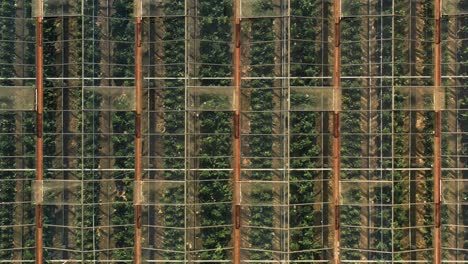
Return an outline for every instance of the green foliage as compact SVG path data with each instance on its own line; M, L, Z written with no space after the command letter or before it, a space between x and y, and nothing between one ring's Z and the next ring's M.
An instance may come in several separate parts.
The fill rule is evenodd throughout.
M342 258L358 262L363 259L384 262L430 259L429 253L405 252L415 249L432 251L433 199L433 173L429 169L433 162L434 114L431 108L433 97L424 96L418 87L433 88L433 63L434 8L432 3L395 1L394 16L373 16L373 12L389 14L391 1L346 1L346 12L359 12L364 16L345 16L341 21L341 72L342 77L341 156L343 185L357 185L342 189L341 223ZM290 262L330 259L329 249L332 242L332 154L333 121L331 109L311 110L324 97L294 93L285 86L302 89L332 89L333 59L333 4L325 1L291 0L290 17L267 17L242 20L242 50L247 56L242 58L243 107L242 156L243 180L262 182L243 192L242 225L243 245L248 259L260 262L278 259L278 252L289 252ZM135 164L133 96L127 93L110 99L101 92L106 70L115 78L108 83L115 88L135 86L133 0L114 0L109 15L109 36L105 36L99 15L101 1L85 0L84 16L46 18L44 22L44 69L45 81L44 146L46 179L83 180L82 192L47 198L78 197L74 204L44 206L46 259L78 258L86 261L107 258L132 261L134 235L133 172ZM145 149L145 169L153 169L147 160L160 159L158 171L146 172L149 180L176 182L158 193L159 204L145 207L146 251L163 250L158 253L169 262L189 258L214 261L231 259L233 185L232 181L233 125L232 97L222 93L198 94L197 100L206 104L199 108L185 104L191 95L187 90L196 87L231 90L233 71L233 0L200 0L193 17L179 16L187 6L184 0L165 1L162 18L144 18L146 35L152 42L146 60L155 65L145 65L145 77L159 77L156 72L161 71L168 79L146 80L148 130L163 118L164 132L148 131ZM32 172L13 171L19 166L34 168L35 140L35 113L1 111L0 119L0 260L11 260L20 239L23 260L34 260L34 206L30 204ZM18 1L3 1L0 7L0 86L29 86L34 80L16 81L7 78L34 76L34 21L16 17ZM465 79L444 80L446 100L453 100L458 109L444 109L443 162L447 178L454 180L466 179L466 172L453 172L452 166L466 167L468 148L468 99ZM468 71L468 25L466 16L454 17L444 17L443 39L457 37L457 41L444 41L443 56L444 70L461 76ZM468 210L463 206L458 209L455 224L449 206L443 208L443 225L447 230L453 224L468 225ZM252 14L274 14L279 7L274 0L253 1ZM468 202L468 192L463 190L451 198L460 203ZM81 76L95 79L59 81L55 78ZM110 159L112 173L100 171L101 165ZM21 237L15 237L15 224L25 225ZM18 63L24 64L25 76L16 76ZM22 63L17 47L20 40L24 41ZM156 21L162 24L161 35L154 36ZM51 249L72 247L83 254ZM162 100L162 109L153 110L156 98ZM109 193L111 205L105 208L104 193ZM161 57L153 58L155 46L163 51ZM23 10L30 15L30 2L25 0ZM456 30L450 33L450 19L456 20ZM118 111L106 112L106 102ZM76 172L50 170L70 167ZM109 225L111 234L105 234L103 225ZM102 50L101 42L107 42L109 50ZM448 241L451 235L448 230L442 237ZM191 33L187 22L196 24ZM156 142L161 149L149 150ZM17 224L19 210L24 216ZM285 70L283 62L291 62ZM103 246L108 239L110 248Z

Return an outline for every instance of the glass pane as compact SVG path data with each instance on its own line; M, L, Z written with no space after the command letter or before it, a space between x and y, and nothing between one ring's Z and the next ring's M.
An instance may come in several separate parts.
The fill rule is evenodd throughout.
M169 204L184 204L184 194L185 182L153 181L142 181L141 184L141 204L147 205L156 204L160 204L164 205Z
M271 241L266 240L255 243L251 242L249 243L246 239L245 245L252 245L251 247L249 248L246 246L241 248L241 263L281 263L282 256L285 257L281 250L277 249L271 249ZM258 234L259 230L251 230L250 232L254 234ZM252 249L252 246L255 247ZM269 239L271 238L266 238Z
M234 110L234 91L233 87L222 87L224 86L216 87L188 87L190 99L189 100L189 110L202 111L217 110L230 111Z
M110 110L114 111L119 110L133 111L135 108L135 88L131 87L84 87L85 98L87 98L87 108L91 110Z
M440 99L444 100L443 94L434 94L434 88L430 87L395 87L395 96L397 100L403 102L400 104L395 104L395 109L416 110L434 110L434 104L435 96L439 96ZM443 101L440 105L444 105Z
M279 205L286 194L287 189L287 185L283 182L272 182L261 181L257 182L240 182L241 194L241 203L244 205Z
M185 223L184 221L184 217L186 210L186 206L182 204L177 205L159 205L143 206L143 224L151 226L159 226L164 228L168 228L163 231L174 235L179 233L178 229L184 230Z
M185 263L184 260L186 255L184 251L178 252L171 250L172 251L161 249L163 250L158 250L151 246L148 248L143 247L142 257L143 263L150 263L154 262L167 263ZM180 237L183 238L183 232L182 232Z
M318 87L291 87L291 110L318 111L334 111L334 105L335 100L334 96L335 94L332 87L326 87L322 88Z
M369 254L368 258L373 259L375 258L380 259L377 252L382 250L387 251L391 250L392 246L392 235L391 228L365 227L343 226L342 229L343 240L342 242L343 248L352 248L361 249L365 252L361 252L361 254ZM353 259L355 258L346 254L348 259ZM368 239L363 240L363 236L368 237ZM360 242L358 238L361 238Z
M341 204L356 205L374 205L383 204L391 205L392 201L392 182L388 181L343 181L340 183L341 187L341 192L342 196L341 200Z
M82 14L82 0L33 0L33 16L53 17L68 16L77 16ZM39 5L42 1L42 7L43 13L42 15L40 9Z
M188 228L187 233L188 239L192 244L192 248L189 248L189 251L193 251L214 249L218 248L220 249L228 247L230 238L229 235L231 231L228 226L223 227L192 227Z
M396 257L402 256L402 259L421 260L429 260L433 253L432 245L431 240L432 231L433 227L429 226L419 226L421 227L401 228L394 228L394 237L401 242L394 244L396 245L395 249ZM401 251L414 251L415 254L409 254L406 252L399 252ZM411 258L407 257L411 256Z
M383 0L377 1L367 0L361 1L345 0L341 0L341 13L342 17L358 16L373 15L392 15L393 0Z
M241 17L245 18L254 17L275 17L282 16L287 14L287 1L277 0L241 0L240 6L241 10Z
M184 0L142 0L142 17L155 17L184 15L185 4Z

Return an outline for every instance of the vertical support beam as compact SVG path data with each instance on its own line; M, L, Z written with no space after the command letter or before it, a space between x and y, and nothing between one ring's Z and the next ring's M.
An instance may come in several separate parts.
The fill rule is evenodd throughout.
M135 0L135 15L136 19L135 32L135 95L136 99L135 134L135 184L141 187L142 175L142 131L141 127L142 105L142 38L142 5L141 0ZM140 197L137 196L135 206L135 220L134 255L134 263L138 264L142 263L141 259L142 245L141 247L142 227L142 206ZM139 196L141 192L138 192L134 195Z
M341 32L340 28L341 16L341 0L334 0L334 56L333 79L334 98L333 131L333 194L334 216L334 231L333 252L334 258L333 263L338 264L340 263L341 233L340 220L340 182L341 160L340 148L341 148L340 118L341 104L341 43L340 36Z
M36 164L36 180L39 182L43 180L43 110L44 108L43 101L43 30L42 5L42 1L38 0L37 2L38 8L38 15L36 19L36 98ZM35 237L36 242L35 253L35 264L43 264L43 243L42 204L38 203L35 209L35 220L36 224Z
M434 138L434 188L433 192L434 202L434 219L435 223L434 232L434 263L437 264L441 263L441 110L443 99L443 93L440 92L441 86L441 0L435 0L434 5L435 26L434 49L434 104L435 118L434 131L435 129Z
M241 212L240 197L240 192L241 158L240 123L241 103L240 105L241 91L241 30L240 7L240 0L235 0L234 5L234 20L235 24L234 35L234 42L235 46L234 53L234 108L234 191L234 204L233 208L234 214L233 214L235 226L233 236L234 243L233 262L235 264L240 264L241 260L241 251L240 253L241 243L240 223L241 221L240 216Z

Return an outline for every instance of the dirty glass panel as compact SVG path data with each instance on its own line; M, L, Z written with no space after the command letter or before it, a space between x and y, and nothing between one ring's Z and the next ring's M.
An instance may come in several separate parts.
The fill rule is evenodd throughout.
M6 111L11 110L20 111L30 111L35 110L35 104L36 104L35 100L36 92L33 87L10 87L0 86L0 111Z
M51 17L70 16L78 16L82 14L82 9L83 1L71 0L33 0L33 16ZM41 5L42 2L42 7Z

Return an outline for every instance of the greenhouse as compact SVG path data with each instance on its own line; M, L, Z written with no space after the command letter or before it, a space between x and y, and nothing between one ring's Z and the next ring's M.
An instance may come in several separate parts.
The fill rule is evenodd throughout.
M0 0L0 263L334 263L468 263L468 0Z

